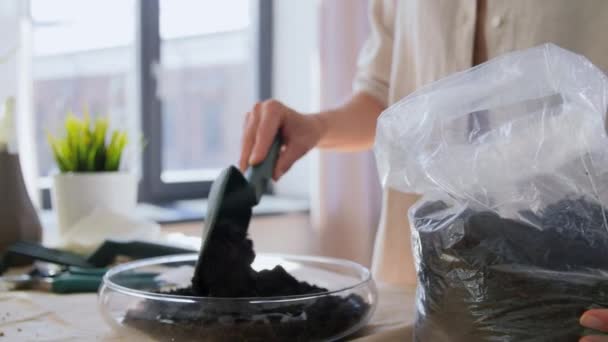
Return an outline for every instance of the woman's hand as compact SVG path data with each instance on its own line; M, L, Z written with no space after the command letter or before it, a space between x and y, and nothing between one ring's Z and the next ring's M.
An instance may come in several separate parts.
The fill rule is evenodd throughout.
M580 320L581 325L596 330L608 333L608 309L594 309L588 311L583 314ZM595 335L593 336L586 336L581 338L580 342L608 342L608 336L603 336Z
M256 104L252 110L248 113L245 122L239 166L241 170L245 170L249 165L254 165L262 161L266 155L276 134L280 133L283 140L283 146L273 173L273 178L277 180L299 159L318 144L325 130L322 119L317 115L303 115L275 100L268 100Z
M373 145L377 120L385 106L374 97L362 92L353 95L346 103L333 109L320 112L315 114L303 115L275 100L269 100L256 104L248 114L245 122L239 166L243 171L250 165L254 165L262 161L266 155L276 134L280 133L283 140L283 146L273 173L273 178L277 180L300 158L313 148L317 147L342 151L358 151L367 150Z

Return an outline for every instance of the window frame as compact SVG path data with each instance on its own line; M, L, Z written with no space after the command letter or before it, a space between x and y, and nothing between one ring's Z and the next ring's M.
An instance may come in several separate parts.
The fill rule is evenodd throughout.
M138 198L139 202L156 203L164 203L184 199L207 198L211 186L212 180L188 182L176 182L166 183L162 181L162 104L156 95L157 85L153 70L160 61L161 44L160 35L160 17L159 0L136 0L135 37L134 45L135 55L135 93L136 110L144 143L139 161L140 169L139 193ZM270 98L272 94L273 50L273 0L251 0L253 10L252 17L254 25L253 31L254 79L256 92L255 96L258 101ZM41 186L41 203L43 209L51 209L51 195L49 186Z
M179 199L207 198L213 180L177 182L166 183L161 179L162 170L162 148L163 144L162 129L162 107L161 102L156 95L157 83L154 74L154 68L160 62L161 46L160 31L159 0L137 0L137 6L136 51L137 61L136 65L137 103L145 145L142 154L141 165L142 169L139 187L139 201L151 203L160 203L173 201ZM254 78L257 100L263 100L271 97L272 89L272 72L273 0L251 0L253 5L254 41L253 47L254 55L255 74Z

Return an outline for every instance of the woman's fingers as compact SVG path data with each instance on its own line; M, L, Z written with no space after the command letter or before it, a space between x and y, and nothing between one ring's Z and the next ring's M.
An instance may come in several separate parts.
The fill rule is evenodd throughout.
M260 119L255 138L255 142L251 154L249 161L249 164L254 165L260 163L265 158L276 135L279 130L285 109L285 107L277 101L273 100L267 100L261 106L261 112Z
M580 320L581 325L585 326L585 327L601 331L608 332L608 309L593 309L584 313Z
M248 113L245 120L245 124L242 141L241 153L239 161L239 167L241 171L245 171L249 165L249 161L253 147L255 143L255 138L257 133L257 129L259 118L259 107L257 104L252 111Z
M608 332L608 309L594 309L586 312L581 316L580 322L582 326L599 331ZM580 342L608 342L608 336L590 335L591 336L586 336L580 339Z

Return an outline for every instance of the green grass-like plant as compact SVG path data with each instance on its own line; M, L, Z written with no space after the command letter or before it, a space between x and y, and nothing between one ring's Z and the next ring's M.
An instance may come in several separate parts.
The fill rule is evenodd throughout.
M117 171L119 168L122 154L125 147L128 142L128 136L126 131L116 130L109 134L109 139L105 139L108 133L109 119L104 117L97 118L92 125L89 114L85 113L84 118L80 119L70 113L66 118L64 124L66 133L63 138L57 138L48 133L48 140L56 162L61 172L65 173L70 172L90 172Z

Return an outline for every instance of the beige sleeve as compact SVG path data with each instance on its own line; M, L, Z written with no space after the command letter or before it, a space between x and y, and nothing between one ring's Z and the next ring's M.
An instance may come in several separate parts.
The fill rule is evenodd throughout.
M390 74L392 62L393 38L394 34L393 29L394 16L393 1L389 0L372 0L370 3L370 33L360 52L358 60L358 67L353 86L354 92L364 92L373 96L386 106L388 102L388 94Z

